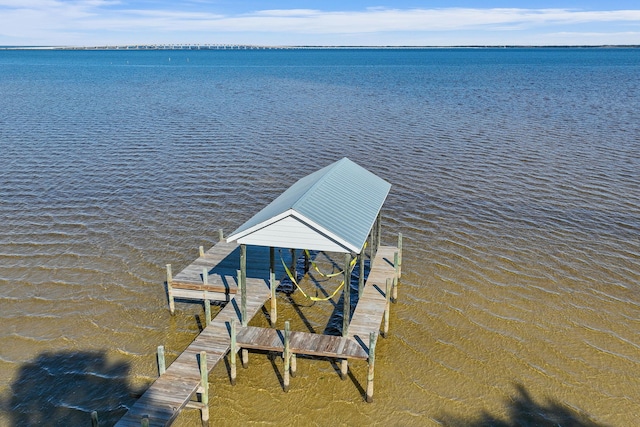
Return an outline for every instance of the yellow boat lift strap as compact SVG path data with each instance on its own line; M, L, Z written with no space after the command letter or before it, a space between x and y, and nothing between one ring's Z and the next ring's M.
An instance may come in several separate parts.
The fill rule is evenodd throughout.
M331 278L336 277L343 274L344 270L341 271L336 273L326 274L321 272L314 261L311 260L311 255L309 251L305 249L304 251L311 264L318 274L323 277L327 278ZM356 261L357 258L354 258L351 262L350 267L351 271L355 265ZM362 251L364 251L365 250L367 246L367 242L365 242L364 247L363 245Z
M306 298L312 301L326 301L333 298L340 290L344 286L345 282L343 279L338 287L330 296L324 297L319 297L309 296L299 285L297 281L281 256L281 261L284 268L290 280L303 295ZM329 275L325 275L321 274L316 266L312 261L313 266L319 273L325 277L329 278L334 277L341 274L344 274L344 270L340 272ZM353 271L353 267L354 268L357 261L357 257L353 257L355 258L350 262L349 267L349 272ZM310 260L309 253L306 249L305 251Z

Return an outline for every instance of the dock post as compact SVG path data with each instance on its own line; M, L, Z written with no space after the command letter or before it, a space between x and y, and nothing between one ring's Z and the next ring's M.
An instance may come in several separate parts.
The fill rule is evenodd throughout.
M236 366L237 346L236 329L236 320L231 318L230 325L230 338L231 342L230 347L230 376L231 384L234 385L236 384L236 377L237 373Z
M375 352L376 341L377 337L375 332L370 332L369 348L368 367L367 383L366 398L366 403L371 403L373 400L374 376Z
M290 249L291 257L290 271L292 275L294 280L297 282L298 278L297 273L296 252L296 251L295 247Z
M399 255L398 260L398 279L402 278L401 277L402 271L402 262L403 242L403 237L402 233L398 233L398 251Z
M144 415L141 419L141 427L149 427L150 423L149 417L148 415Z
M277 286L275 278L275 273L271 271L270 276L271 303L270 318L271 328L275 328L277 320L277 311L276 290Z
M348 331L350 320L350 312L351 308L350 299L351 272L350 270L351 256L348 252L345 256L344 278L343 299L343 321L342 336L345 337L348 335ZM341 359L341 368L340 372L341 379L345 380L347 378L348 368L348 359Z
M224 240L224 233L222 228L221 228L217 231L219 231L219 242L223 242Z
M242 326L247 326L246 303L247 303L246 280L246 245L241 243L240 248L240 281L242 285L241 292L241 302Z
M309 251L305 250L303 251L304 257L304 274L306 274L309 272L310 266L310 260Z
M91 423L92 427L98 427L99 425L99 420L97 411L92 411L91 414Z
M369 252L370 266L373 262L374 254L374 249L373 245L374 241L374 236L373 227L369 234Z
M283 388L285 392L289 392L290 374L290 357L289 352L290 326L289 321L285 321L284 340L283 356L284 360L283 384Z
M348 252L345 256L344 278L343 299L343 322L342 335L347 336L348 332L348 328L350 321L350 282L351 274L350 270L351 256Z
M163 375L164 374L166 370L165 351L164 346L161 345L157 347L157 355L158 367L159 375Z
M399 252L394 252L394 261L395 275L393 283L393 288L392 297L394 302L397 302L397 290L399 274Z
M297 369L297 365L296 354L292 352L290 352L291 356L290 357L290 363L291 377L294 378L295 378Z
M347 379L348 373L348 358L347 360L346 358L341 360L340 371L340 378L343 380Z
M274 273L275 275L275 248L270 246L269 251L270 269L270 273Z
M376 247L376 254L381 242L381 227L382 219L381 214L379 211L377 218L377 222L376 229L377 227L376 238L376 244L375 249Z
M209 421L208 392L208 377L207 360L207 356L205 351L200 351L200 364L201 384L202 389L201 396L201 401L202 405L201 414L202 421Z
M205 299L204 303L205 311L205 325L208 326L210 325L211 321L211 303L209 299Z
M206 288L208 285L208 270L205 266L203 269L203 282L205 289L203 292L204 301L205 317L205 326L209 326L211 322L211 304L209 299L207 298L206 293Z
M171 264L166 264L166 273L167 289L169 304L170 311L171 315L174 315L175 311L175 303L173 294L172 283L172 275Z
M392 285L392 281L391 277L386 279L385 296L385 300L384 323L382 333L382 337L386 338L388 334L389 325L390 305L390 294Z
M362 295L364 288L364 278L365 270L364 257L365 255L363 250L358 256L359 258L359 273L358 294L358 301Z
M202 257L204 256L204 248L203 246L199 246L199 256Z
M240 352L241 354L241 360L243 368L243 369L247 369L248 367L248 349L244 348L242 348Z

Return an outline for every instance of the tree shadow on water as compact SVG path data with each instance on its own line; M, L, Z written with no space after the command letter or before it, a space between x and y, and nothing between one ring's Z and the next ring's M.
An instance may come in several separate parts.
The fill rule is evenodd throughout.
M135 401L136 392L129 387L127 379L129 368L128 363L108 361L103 352L57 352L55 353L43 353L34 360L23 365L12 385L10 394L0 400L0 407L11 421L10 425L15 427L46 426L91 426L91 411L98 411L100 425L113 425Z
M568 427L606 427L602 424L596 423L590 419L588 415L575 410L561 403L548 398L542 403L536 402L522 384L515 384L517 393L506 401L508 409L507 419L502 419L485 412L474 418L465 418L446 415L439 417L439 421L444 425L450 427Z

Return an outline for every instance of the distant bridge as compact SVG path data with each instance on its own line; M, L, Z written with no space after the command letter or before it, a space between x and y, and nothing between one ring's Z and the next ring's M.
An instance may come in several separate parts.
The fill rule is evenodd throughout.
M75 50L249 50L272 49L287 49L298 48L300 47L286 46L271 46L255 45L233 44L137 44L133 45L111 45L95 46L73 47L59 47L56 49Z

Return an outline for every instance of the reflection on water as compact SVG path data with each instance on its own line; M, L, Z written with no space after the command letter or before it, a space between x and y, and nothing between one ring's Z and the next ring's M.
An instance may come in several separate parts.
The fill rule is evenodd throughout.
M237 386L230 386L222 363L211 377L211 423L229 425L244 421L297 424L402 425L539 425L544 420L575 425L639 425L640 317L640 103L637 94L640 63L634 50L475 50L240 52L172 52L171 66L161 52L4 52L0 58L0 90L4 95L0 134L0 321L0 393L3 402L0 425L29 425L47 414L77 425L94 410L110 425L156 375L155 350L162 343L171 362L196 334L202 306L180 303L176 317L169 316L163 285L166 262L177 272L197 256L197 246L215 243L218 227L231 231L302 176L345 155L394 184L384 211L384 242L393 243L397 232L403 232L405 252L399 303L392 307L390 336L377 344L375 404L362 404L361 386L366 382L366 364L353 363L351 379L342 382L330 361L301 358L289 393L283 393L277 378L282 363L264 354L253 355L248 369L239 371ZM290 319L295 330L324 329L337 301L312 304L297 293L279 296L279 321ZM194 425L197 411L185 411L177 425Z

